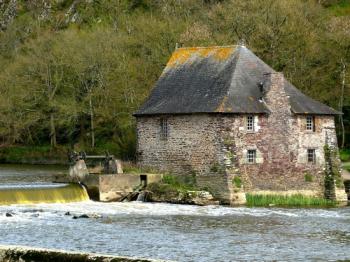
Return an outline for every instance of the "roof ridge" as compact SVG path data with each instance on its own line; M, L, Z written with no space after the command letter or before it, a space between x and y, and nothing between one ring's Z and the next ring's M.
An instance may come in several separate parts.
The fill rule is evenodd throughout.
M193 47L179 47L175 50L182 49L212 49L216 48L215 49L223 48L238 47L242 45L225 45L223 46L201 46L195 47L197 46Z
M227 89L226 92L225 96L222 99L220 103L215 110L215 112L225 112L226 103L229 96L232 83L235 73L236 69L240 56L241 48L237 44L236 48L237 47L233 53L233 55L236 55L236 59L232 62L234 63L233 66L230 79L230 84ZM217 81L216 79L215 83Z

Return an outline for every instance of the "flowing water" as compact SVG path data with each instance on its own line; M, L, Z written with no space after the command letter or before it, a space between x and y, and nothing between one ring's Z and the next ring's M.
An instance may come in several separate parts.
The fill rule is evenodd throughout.
M298 261L330 261L350 259L350 208L316 209L247 208L234 208L218 206L208 206L204 207L185 205L157 204L137 202L125 203L102 203L86 201L73 203L60 204L0 205L0 244L26 245L30 246L131 256L166 259L178 261L253 261L257 260ZM87 213L91 218L72 219L74 215L78 216Z
M52 181L55 175L62 174L62 167L52 166L32 166L26 165L22 166L10 165L0 165L0 205L19 204L51 203L65 203L83 201L89 200L86 190L79 185L75 184L57 184L47 181Z

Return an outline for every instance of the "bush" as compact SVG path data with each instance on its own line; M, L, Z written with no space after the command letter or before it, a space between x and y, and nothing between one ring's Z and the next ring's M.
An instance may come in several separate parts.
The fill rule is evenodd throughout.
M341 161L346 162L350 161L350 149L341 149L340 152L340 157Z
M178 176L176 175L167 174L163 176L163 183L168 185L174 188L174 189L183 190L195 190L197 189L196 184L195 175L180 175Z
M310 173L306 173L304 177L306 183L307 182L312 182L313 180L313 178L311 174Z
M178 194L178 190L171 185L167 184L157 183L152 183L148 185L147 186L147 190L148 190L157 195L165 195L163 194L170 195L176 195Z
M241 188L242 184L241 178L239 176L235 176L232 181L234 185L238 188Z

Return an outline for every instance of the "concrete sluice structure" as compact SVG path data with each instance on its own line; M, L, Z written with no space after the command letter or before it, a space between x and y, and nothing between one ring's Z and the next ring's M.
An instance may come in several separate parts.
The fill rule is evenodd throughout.
M127 174L123 173L122 163L112 155L107 154L104 156L91 156L87 155L83 152L72 152L69 157L71 164L69 170L69 176L68 180L72 182L80 182L86 186L89 196L93 200L106 202L117 201L130 201L140 199L144 199L139 194L143 195L142 191L146 186L147 184L161 181L163 175L159 174L150 174L146 173L132 174ZM88 167L86 163L87 160L99 160L101 161L100 165L92 167Z

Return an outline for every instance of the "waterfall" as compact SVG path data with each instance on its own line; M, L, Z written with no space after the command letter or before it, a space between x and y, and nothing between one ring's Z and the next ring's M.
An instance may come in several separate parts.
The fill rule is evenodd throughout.
M136 201L145 202L147 202L148 194L148 192L144 191L140 191L137 197Z
M27 186L19 187L21 186L8 187L0 188L0 205L23 204L50 203L61 203L76 202L85 201L89 199L86 189L78 184L63 184L65 185L45 186L40 187L36 186Z

